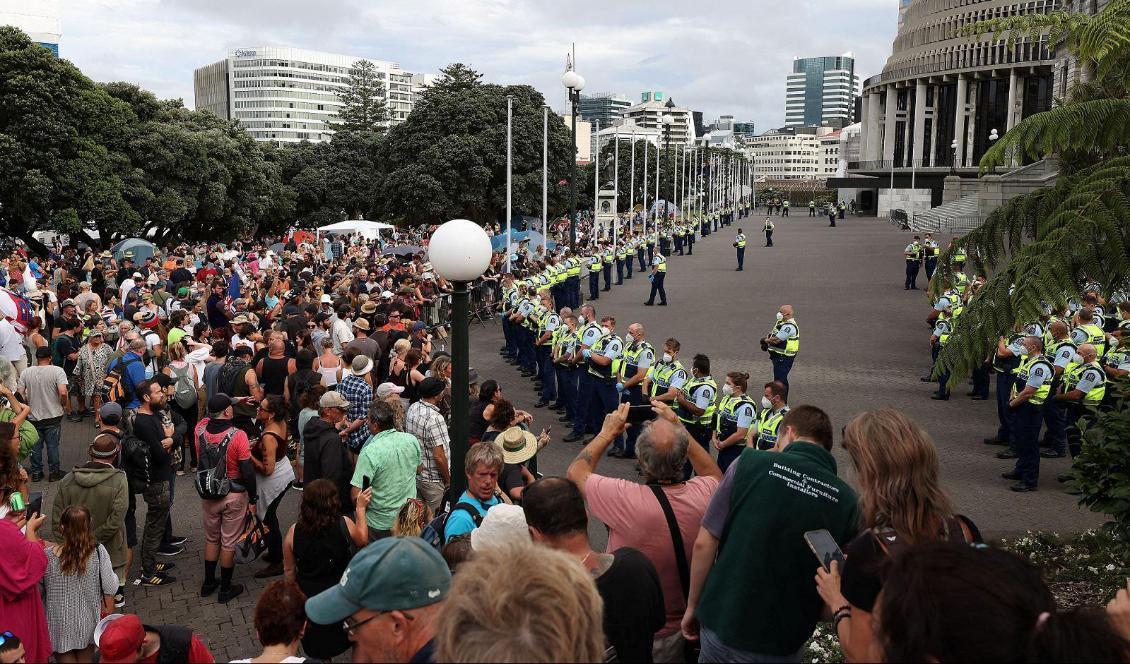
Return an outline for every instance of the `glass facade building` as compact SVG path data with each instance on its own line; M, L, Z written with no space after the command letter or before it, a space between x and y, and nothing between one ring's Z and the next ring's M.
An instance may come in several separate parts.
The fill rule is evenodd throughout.
M855 72L855 62L852 52L839 56L796 58L793 63L793 71L787 76L786 89L786 111L785 126L819 126L824 122L841 125L850 123L852 119L854 99L859 90L859 79Z

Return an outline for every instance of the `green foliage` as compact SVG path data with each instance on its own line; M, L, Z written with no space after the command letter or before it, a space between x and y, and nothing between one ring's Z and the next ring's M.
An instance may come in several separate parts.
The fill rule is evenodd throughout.
M388 119L386 100L386 88L374 63L367 60L359 60L351 66L350 76L347 80L348 88L339 96L343 106L334 122L336 129L359 132L376 132L383 131Z
M1071 472L1073 485L1080 491L1080 503L1097 512L1110 515L1113 519L1114 532L1124 540L1130 540L1130 397L1130 380L1124 379L1107 381L1107 390L1117 394L1112 409L1098 412L1094 426L1084 427L1082 453L1075 459ZM1123 547L1122 554L1130 554L1130 547Z
M1130 572L1127 563L1128 542L1125 537L1118 534L1112 529L1105 527L1068 536L1043 531L1029 532L1023 537L1002 542L1003 548L1026 557L1041 570L1055 597L1058 610L1063 611L1078 607L1092 607L1101 606L1111 599L1120 587L1124 587Z
M448 95L470 91L477 86L481 85L482 74L462 63L452 63L441 69L439 75L434 83L425 94L431 93Z

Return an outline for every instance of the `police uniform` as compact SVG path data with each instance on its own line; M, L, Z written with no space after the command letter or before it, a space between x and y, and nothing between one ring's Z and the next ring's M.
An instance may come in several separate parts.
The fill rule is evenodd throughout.
M928 239L923 242L924 257L926 277L928 281L931 279L936 269L937 261L940 251L938 244L932 239Z
M747 241L744 233L739 232L736 236L734 244L736 249L737 263L737 271L743 271L745 249Z
M567 294L567 306L573 309L580 307L581 303L580 278L582 258L575 256L570 256L566 261L566 282L565 291Z
M751 439L758 450L772 450L776 445L782 420L789 410L788 405L783 405L780 410L763 409L759 415L756 429L751 434Z
M1043 456L1060 457L1066 455L1067 436L1066 429L1067 417L1066 408L1063 402L1048 398L1042 409L1043 421L1047 430L1044 443L1052 449ZM1050 393L1057 394L1059 387L1076 366L1077 346L1068 338L1045 345L1052 350L1047 354L1053 365L1053 372L1057 367L1060 371L1053 376Z
M518 351L517 355L519 367L525 375L536 374L536 358L534 357L531 336L529 329L530 325L529 317L534 313L535 305L528 296L521 296L517 306L516 314L524 318L516 327L517 334L516 338Z
M541 394L541 401L536 406L548 404L558 398L557 381L557 374L553 359L553 341L555 332L564 325L559 314L552 311L546 311L540 318L537 334L539 339L546 335L545 340L538 344L536 350L540 364L542 385Z
M701 415L694 415L676 402L675 412L693 439L710 454L711 427L716 407L715 400L718 391L717 384L711 376L696 377L692 376L682 388L682 398L704 411ZM684 471L684 476L689 478L691 469L688 461Z
M918 240L914 240L904 248L904 256L906 264L906 271L904 285L904 290L917 289L916 280L921 263L920 258L922 247Z
M601 291L609 291L612 284L612 267L615 260L615 252L612 245L608 245L603 252L603 267L604 287Z
M644 405L642 386L642 381L629 387L624 387L624 383L633 377L643 368L647 376L656 360L655 348L648 341L633 341L624 348L622 359L615 362L617 370L615 374L618 378L617 389L620 394L620 401L635 405ZM613 446L626 457L631 458L635 456L635 444L642 426L637 424L628 426L625 438L618 437Z
M695 234L693 226L686 224L684 227L684 239L687 251L687 255L693 255L693 248L695 241Z
M1010 426L1011 414L1009 406L1011 388L1016 379L1023 349L1020 341L1027 335L1021 333L1014 333L1007 339L1006 347L1013 355L1006 357L1001 357L995 353L992 365L996 375L996 398L999 427L994 439L986 439L986 443L1010 445Z
M646 262L645 259L645 249L643 241L638 245L637 252L637 256L639 263L639 270L642 272L646 271L648 265L654 253L656 238L656 233L649 233L646 237Z
M617 409L619 402L619 397L616 387L617 381L613 371L613 364L599 365L591 358L595 354L609 359L614 362L620 358L623 351L623 342L620 337L614 334L603 334L600 338L593 344L586 355L592 394L588 405L589 421L593 432L599 432L603 425L605 415Z
M502 318L502 328L504 336L504 345L502 353L508 362L517 363L518 359L518 350L515 335L514 326L509 317L517 311L518 295L518 288L513 282L510 287L503 290L501 306Z
M625 266L624 264L628 257L628 253L626 245L621 241L615 245L616 285L622 285L624 280Z
M788 388L788 377L799 349L799 326L794 319L786 320L777 320L770 334L785 343L778 345L769 345L768 349L773 368L773 379L781 382Z
M1019 483L1012 488L1016 490L1034 490L1038 483L1040 458L1039 451L1039 436L1042 420L1041 407L1049 397L1051 384L1054 374L1051 362L1042 354L1023 357L1011 393L1013 398L1027 387L1035 388L1035 393L1025 402L1018 405L1013 409L1012 428L1013 445L1017 454L1017 461L1012 473L1006 474L1008 479L1015 479Z
M574 420L576 416L577 385L576 364L573 358L578 342L576 333L563 324L554 331L553 344L553 353L554 369L557 380L557 392L558 398L555 406L564 410L565 419Z
M577 374L577 383L578 389L572 430L570 439L574 440L583 436L590 424L591 418L589 413L593 395L593 377L584 365L580 365ZM604 334L603 330L598 321L590 321L579 327L576 336L576 350L583 350L592 347ZM593 431L599 431L599 427Z
M1104 401L1106 393L1106 375L1098 361L1077 365L1064 377L1064 394L1078 389L1084 393L1080 401L1067 401L1067 446L1073 459L1081 452L1081 431L1079 425L1080 419L1092 426L1095 422L1095 413Z
M663 306L667 306L667 301L664 284L667 267L666 258L660 253L655 255L652 262L653 268L653 272L649 278L651 281L651 287L649 300L644 304L648 306L654 305L655 296L658 292L661 300L659 305Z
M626 279L632 279L633 273L633 255L635 251L636 241L630 238L624 242L626 277Z
M775 226L772 221L771 218L767 217L763 226L763 230L766 240L765 247L770 247L774 246L772 237Z
M932 347L932 362L936 365L937 358L941 351L948 342L949 338L955 331L957 319L960 315L963 308L960 304L960 299L951 296L947 298L950 303L957 302L951 305L948 311L943 309L936 320L932 335L935 342ZM938 389L932 398L940 400L945 400L949 398L949 390L947 385L949 378L949 371L942 371L938 377Z
M599 299L599 280L603 262L600 254L599 249L594 248L591 256L587 259L589 271L588 278L589 295L588 300L594 300Z
M1094 346L1098 357L1102 357L1105 353L1106 347L1106 337L1101 327L1092 322L1079 326L1072 330L1070 339L1078 345L1089 344Z
M746 394L740 395L724 395L719 401L716 411L715 437L721 442L733 435L740 429L746 429L747 433L742 439L729 446L722 448L718 455L718 463L723 471L739 456L745 448L748 437L748 433L757 419L757 410L754 401Z
M677 224L671 223L670 227L672 230L674 247L674 251L678 253L678 255L684 255L684 239L682 230Z

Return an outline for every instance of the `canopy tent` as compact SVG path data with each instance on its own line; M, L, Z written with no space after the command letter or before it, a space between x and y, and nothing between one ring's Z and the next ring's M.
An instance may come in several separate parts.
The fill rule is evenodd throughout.
M117 243L110 249L114 259L121 260L127 251L131 252L131 258L138 263L143 262L148 258L155 256L158 252L157 247L152 243L140 238L128 238Z
M361 219L347 220L319 227L317 232L330 234L337 233L358 233L367 238L377 238L381 230L392 230L396 228L393 225L381 222L372 221Z

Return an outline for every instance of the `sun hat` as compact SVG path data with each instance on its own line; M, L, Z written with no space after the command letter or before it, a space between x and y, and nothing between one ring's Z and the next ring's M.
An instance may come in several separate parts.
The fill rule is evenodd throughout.
M363 376L369 373L373 367L373 360L366 355L359 355L353 359L351 370L354 376Z
M361 330L367 332L370 330L370 325L368 320L364 318L359 318L354 320L352 324L353 327Z
M348 409L351 403L343 397L340 393L335 390L331 390L324 393L319 399L318 404L319 408L337 408Z
M505 464L517 464L527 461L537 453L537 439L533 434L518 427L514 426L503 431L496 437L495 442L502 450Z

